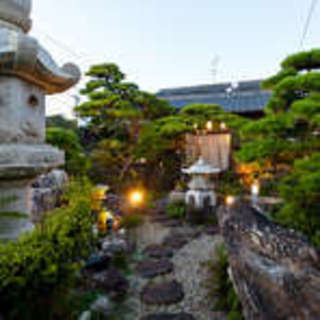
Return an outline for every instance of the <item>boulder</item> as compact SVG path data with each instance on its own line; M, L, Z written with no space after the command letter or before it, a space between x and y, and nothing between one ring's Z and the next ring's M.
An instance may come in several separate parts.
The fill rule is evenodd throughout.
M242 304L245 320L282 320L286 319L313 320L319 319L320 311L320 261L319 256L315 248L307 242L305 238L291 230L283 228L271 222L265 217L246 205L239 204L231 208L221 207L218 211L219 224L228 253L229 261L231 268L231 277Z
M184 293L182 285L176 281L168 281L170 282L156 283L150 284L145 287L142 292L141 296L142 300L145 304L152 305L165 305L176 304L180 302L184 299Z
M56 169L46 174L41 175L36 179L32 185L31 193L32 197L32 212L33 219L36 223L41 220L43 213L54 210L59 204L65 186L68 182L68 177L65 171Z

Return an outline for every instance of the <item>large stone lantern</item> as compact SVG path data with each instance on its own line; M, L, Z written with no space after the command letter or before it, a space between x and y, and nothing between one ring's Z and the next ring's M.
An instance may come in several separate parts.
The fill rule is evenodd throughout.
M0 211L19 212L30 214L31 207L29 186L32 180L38 175L64 163L64 153L55 148L45 144L45 95L62 92L76 84L80 78L80 70L73 64L67 64L60 68L54 61L46 50L39 44L37 40L27 35L31 27L30 13L31 9L31 0L0 0L0 7Z
M188 186L189 190L187 192L185 196L185 200L188 205L193 209L200 210L207 209L210 207L215 207L217 203L217 198L214 189L215 188L214 183L209 180L210 176L219 174L221 171L221 169L214 167L207 163L200 157L191 167L187 169L182 169L183 173L191 175L191 180Z

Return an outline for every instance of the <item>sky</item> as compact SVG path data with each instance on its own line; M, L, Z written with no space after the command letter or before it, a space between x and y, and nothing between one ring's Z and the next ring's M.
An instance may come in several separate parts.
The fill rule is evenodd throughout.
M268 77L279 70L279 64L287 55L301 50L300 41L312 0L144 0L33 0L33 29L31 33L48 49L59 63L74 61L85 72L91 64L103 62L116 62L127 75L129 81L135 82L144 90L157 93L158 89L224 82L235 82L247 79L256 79ZM85 77L77 87L62 95L57 95L48 100L48 114L61 113L71 117L71 107L75 102L74 96L83 85ZM317 3L304 44L303 49L319 47L320 41L320 3Z

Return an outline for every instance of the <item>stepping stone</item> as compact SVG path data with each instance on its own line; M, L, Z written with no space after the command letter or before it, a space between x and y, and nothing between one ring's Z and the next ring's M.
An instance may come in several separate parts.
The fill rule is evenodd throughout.
M176 304L182 301L184 297L184 294L182 285L176 281L169 281L171 282L158 283L150 284L145 287L142 292L141 297L143 303L150 305L165 305Z
M129 284L127 280L122 274L120 271L114 268L110 268L104 272L96 273L92 275L91 276L91 280L94 285L94 287L98 289L102 289L105 293L112 293L118 296L122 296L126 294L129 288Z
M152 278L160 275L164 275L172 272L173 270L173 264L167 259L164 259L160 260L144 260L139 263L137 267L137 271L141 277L146 278Z
M141 320L195 320L195 318L190 314L184 313L181 313L177 314L151 314L142 318Z
M208 235L215 235L219 234L219 227L217 226L210 226L205 229L205 233Z
M179 250L187 244L191 239L190 237L180 234L171 234L164 238L163 245L174 250Z
M181 221L177 220L166 220L168 221L163 221L163 225L166 227L176 228L181 226Z
M155 245L151 245L147 246L143 252L145 254L152 258L162 259L163 258L169 258L173 256L173 250L162 245L153 244Z

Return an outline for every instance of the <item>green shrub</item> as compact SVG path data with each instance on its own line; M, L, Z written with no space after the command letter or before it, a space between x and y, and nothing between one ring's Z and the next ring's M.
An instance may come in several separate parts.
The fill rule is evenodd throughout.
M133 213L129 213L122 218L121 222L121 226L126 229L131 229L136 228L144 223L144 219L142 215L141 214Z
M114 254L112 258L112 264L115 268L123 270L128 270L128 260L127 255L126 253L121 251Z
M241 305L237 295L234 289L233 284L229 276L228 271L229 266L227 254L226 250L223 243L216 248L216 261L210 263L209 267L211 276L209 283L208 290L209 288L209 294L215 301L214 309L217 311L221 311L228 312L228 320L235 320L237 319L242 320L243 318L241 312Z
M90 187L87 183L80 185L72 182L66 195L68 206L55 210L48 216L41 226L37 226L34 232L23 235L15 242L0 246L0 299L1 311L7 319L43 319L47 318L46 312L49 312L53 297L73 280L76 273L81 267L83 259L86 259L95 243L95 239L92 233L92 228L94 220L91 214Z
M168 205L166 209L166 213L169 218L174 219L181 219L185 218L186 214L186 206L184 201L177 201Z

